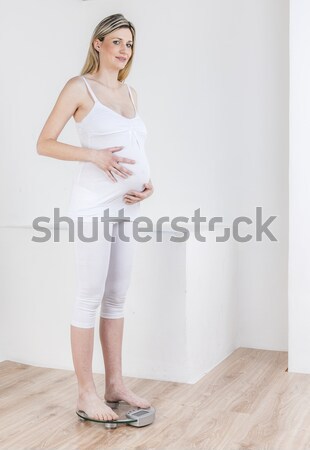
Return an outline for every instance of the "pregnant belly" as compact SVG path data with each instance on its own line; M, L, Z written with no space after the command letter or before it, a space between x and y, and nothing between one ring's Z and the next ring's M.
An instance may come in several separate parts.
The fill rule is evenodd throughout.
M120 162L119 164L132 172L132 175L128 175L126 179L114 173L113 174L117 182L113 182L105 172L94 163L84 162L82 166L78 177L77 184L89 191L93 199L96 198L96 202L100 203L105 202L110 202L122 196L130 190L135 190L141 192L144 188L144 184L148 182L150 177L150 171L148 162L144 152L136 142L136 145L126 146L121 150L113 153L114 155L129 158L135 160L134 164Z

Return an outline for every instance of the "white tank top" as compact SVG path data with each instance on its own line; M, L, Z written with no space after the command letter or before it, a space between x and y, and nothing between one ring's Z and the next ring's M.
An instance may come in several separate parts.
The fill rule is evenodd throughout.
M85 77L81 77L84 81L90 94L94 101L93 107L83 120L76 123L77 130L82 148L103 149L107 147L124 146L121 150L113 153L114 157L121 156L136 160L135 164L119 163L134 173L126 178L113 174L118 182L113 182L101 168L90 162L79 161L77 171L74 178L67 215L73 219L81 216L87 221L94 217L102 217L105 209L109 209L109 216L119 216L119 210L124 210L124 215L132 220L139 215L140 207L140 202L128 206L123 200L123 196L130 190L142 191L150 178L150 171L144 148L147 132L145 125L136 109L129 85L125 83L136 114L133 118L126 117L101 103L94 93Z

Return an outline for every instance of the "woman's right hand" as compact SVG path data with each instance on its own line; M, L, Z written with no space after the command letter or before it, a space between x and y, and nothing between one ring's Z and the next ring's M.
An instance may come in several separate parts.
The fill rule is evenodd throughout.
M124 178L126 178L133 173L118 163L124 162L123 163L135 164L135 160L130 159L118 156L114 156L114 152L120 151L124 146L119 146L117 147L110 147L98 150L92 149L91 154L91 161L104 171L107 175L113 182L117 182L117 180L112 173L114 173Z

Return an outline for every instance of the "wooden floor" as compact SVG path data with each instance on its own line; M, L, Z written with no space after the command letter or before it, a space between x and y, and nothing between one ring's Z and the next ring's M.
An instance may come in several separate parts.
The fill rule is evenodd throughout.
M148 380L126 378L127 385L139 394L148 398L156 409L156 420L152 425L140 429L124 425L112 430L107 430L99 423L81 421L75 413L76 399L76 381L74 372L36 367L8 361L0 362L0 450L25 449L29 450L48 449L134 449L184 449L197 448L211 450L260 449L299 450L310 449L310 375L287 373L287 353L240 348L194 385ZM100 395L104 395L104 379L102 374L95 374L95 381Z

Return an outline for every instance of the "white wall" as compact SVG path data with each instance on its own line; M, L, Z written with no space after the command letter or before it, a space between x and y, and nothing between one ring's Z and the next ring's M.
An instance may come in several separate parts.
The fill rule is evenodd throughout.
M146 150L150 161L155 194L143 204L143 213L154 219L162 215L191 215L197 207L206 217L221 216L230 228L234 217L246 215L255 220L255 206L263 206L264 215L278 215L278 220L270 227L280 242L238 244L236 288L238 295L237 315L239 334L236 338L236 345L285 350L287 345L287 214L288 100L288 0L212 0L192 2L169 1L143 2L137 1L65 1L14 0L6 4L1 19L1 52L8 69L1 72L1 161L1 226L30 226L34 217L44 215L51 216L54 206L65 212L68 202L75 163L40 157L35 150L36 139L62 87L69 78L78 74L83 64L92 30L104 16L121 11L137 27L137 51L132 72L128 80L138 91L140 113L146 123L149 133ZM72 119L60 137L63 141L78 145ZM42 267L38 277L43 280L52 267ZM18 39L12 42L12 30L18 30ZM10 245L15 245L14 231L13 227ZM1 295L5 302L8 293L4 290ZM20 282L21 296L26 286ZM25 230L24 241L26 246L27 234ZM6 256L2 253L4 265Z
M123 350L123 373L127 376L190 383L194 383L231 353L236 347L236 305L238 301L235 286L234 243L219 248L212 241L207 244L198 242L192 237L186 242L177 243L170 240L177 233L164 231L163 242L156 242L156 233L148 233L152 239L146 243L137 243L132 279L126 302ZM3 228L0 237L0 245L7 258L0 259L0 271L3 275L2 288L7 297L0 304L1 325L0 330L1 354L3 359L23 362L27 364L66 369L73 369L68 325L74 301L76 278L74 263L73 243L68 243L68 229L60 229L60 242L49 241L41 245L32 241L33 232L32 228ZM98 373L104 373L102 353L98 336L100 315L96 316L93 370ZM228 282L221 283L223 275ZM11 246L13 239L16 246Z
M234 183L234 209L237 215L244 215L255 219L255 206L262 206L264 221L270 216L278 216L269 228L279 241L271 242L264 235L263 242L252 242L239 244L238 264L239 276L240 319L239 324L240 329L239 342L241 346L277 350L287 350L287 293L288 221L288 124L289 57L288 48L289 2L285 0L268 1L244 1L239 11L238 21L244 38L242 56L239 67L242 112L239 118L239 132L233 143L239 148Z
M309 238L310 218L309 197L310 189L309 166L310 158L309 154L310 136L309 130L310 116L310 57L309 52L310 32L309 28L310 12L310 3L305 0L291 0L290 13L290 52L291 56L290 65L290 210L289 285L289 371L310 373L310 329L309 325L310 309L310 279L309 275L310 265L310 242Z

